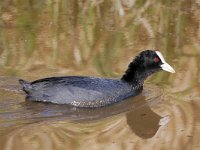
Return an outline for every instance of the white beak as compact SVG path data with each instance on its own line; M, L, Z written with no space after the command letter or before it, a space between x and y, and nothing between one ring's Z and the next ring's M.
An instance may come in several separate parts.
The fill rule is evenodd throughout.
M165 63L161 65L162 70L172 73L175 73L175 71L169 64L165 62Z
M162 64L163 63L160 67L162 68L162 70L172 73L175 73L175 71L164 59L163 55L160 53L162 52L156 51L156 53L161 60Z

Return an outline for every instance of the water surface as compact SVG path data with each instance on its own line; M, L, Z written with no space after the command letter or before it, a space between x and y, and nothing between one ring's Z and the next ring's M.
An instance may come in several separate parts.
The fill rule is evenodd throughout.
M98 1L80 1L76 0L60 1L49 0L37 1L6 0L0 2L0 120L0 141L1 149L42 149L59 149L76 149L81 150L90 149L94 150L105 149L131 149L179 149L183 150L200 149L200 110L200 18L200 0L166 1L153 0L149 1L134 0ZM114 78L119 78L127 68L130 61L141 51L147 49L155 49L161 51L169 64L176 70L176 75L163 72L155 74L145 82L144 91L138 96L111 106L94 109L82 109L69 106L29 102L25 101L25 97L18 83L18 79L21 78L32 81L44 77L70 75L84 75Z

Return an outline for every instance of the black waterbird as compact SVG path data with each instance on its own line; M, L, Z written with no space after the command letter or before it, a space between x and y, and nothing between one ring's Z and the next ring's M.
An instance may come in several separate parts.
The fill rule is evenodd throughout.
M19 81L27 95L25 99L33 101L47 102L59 104L67 104L72 105L78 107L100 107L115 103L123 100L129 97L136 96L142 91L144 82L145 79L152 74L161 70L163 70L171 73L175 73L174 69L165 61L163 55L159 51L145 50L138 55L129 65L124 75L119 79L112 79L92 77L80 76L51 77L37 80L32 82L28 82L24 80L20 79Z

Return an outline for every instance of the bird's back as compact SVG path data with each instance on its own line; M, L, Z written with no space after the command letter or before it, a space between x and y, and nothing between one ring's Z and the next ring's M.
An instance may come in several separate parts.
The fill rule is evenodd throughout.
M134 95L138 94L139 90L135 91L131 85L121 80L89 77L71 76L65 77L56 77L48 78L37 80L31 83L25 84L22 83L24 91L27 93L27 99L29 100L50 102L60 104L70 104L75 106L84 107L98 107L103 106L114 103L121 100Z

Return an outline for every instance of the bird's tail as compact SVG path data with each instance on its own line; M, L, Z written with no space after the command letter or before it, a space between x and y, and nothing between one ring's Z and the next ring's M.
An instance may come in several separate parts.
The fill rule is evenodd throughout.
M19 83L22 85L22 89L27 93L29 93L33 88L31 84L29 82L22 79L19 79Z

